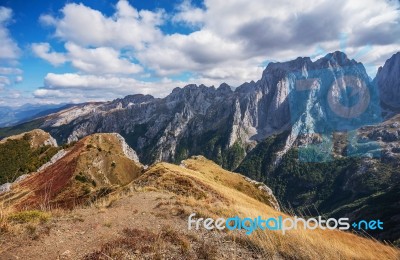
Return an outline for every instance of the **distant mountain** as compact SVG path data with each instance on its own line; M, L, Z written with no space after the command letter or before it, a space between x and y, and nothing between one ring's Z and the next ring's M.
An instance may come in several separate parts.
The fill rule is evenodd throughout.
M64 104L51 105L29 104L24 105L19 107L14 107L0 106L0 127L7 127L19 124L36 118L41 116L45 116L59 111L68 107L68 105Z

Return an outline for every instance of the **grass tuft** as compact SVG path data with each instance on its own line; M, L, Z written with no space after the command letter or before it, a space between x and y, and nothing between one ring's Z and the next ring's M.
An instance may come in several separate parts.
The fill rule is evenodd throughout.
M50 219L51 215L50 213L37 210L30 210L28 211L24 211L13 213L12 214L8 216L8 220L12 222L17 223L23 224L24 223L41 222L43 223L48 221Z

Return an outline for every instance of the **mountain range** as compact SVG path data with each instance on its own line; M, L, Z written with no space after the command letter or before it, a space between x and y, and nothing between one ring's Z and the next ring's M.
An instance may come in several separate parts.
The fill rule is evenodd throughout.
M0 106L0 127L8 127L20 124L29 121L38 117L43 116L54 113L66 108L71 105L63 104L43 104L45 105L37 104L26 104L18 107L14 107Z
M336 127L343 122L332 116L326 98L328 90L324 86L341 79L343 75L350 74L369 84L377 81L382 104L396 108L394 101L398 95L398 66L400 53L394 54L378 72L376 79L370 80L362 64L348 58L344 53L335 52L313 62L308 58L298 58L292 61L280 63L269 63L259 81L246 83L233 90L226 84L222 84L219 88L193 85L175 89L166 98L155 98L149 95L133 95L103 103L89 103L73 106L53 114L36 119L25 124L2 130L1 134L5 136L17 129L40 128L46 130L60 143L69 143L96 132L117 132L126 138L128 143L137 151L142 162L149 163L160 161L177 161L192 154L205 154L230 170L236 168L245 155L261 141L270 136L297 127L298 131L319 132L318 125L326 125L328 120L338 121L329 123L338 131L350 129ZM318 91L313 90L297 100L291 98L304 93L293 93L302 81L306 82L317 78L321 87ZM364 114L367 119L352 125L359 126L383 121L380 115ZM229 156L238 158L230 161Z
M179 163L192 155L202 155L226 169L236 171L268 185L277 197L283 207L305 215L315 215L319 212L331 216L349 216L352 220L370 217L383 218L388 228L381 232L371 234L380 239L399 241L399 207L395 201L399 197L400 119L398 113L400 106L400 53L396 53L379 69L375 78L370 79L362 63L348 58L344 52L334 52L314 61L307 57L300 57L292 61L268 64L260 80L245 83L235 89L225 84L215 87L191 85L174 89L166 98L155 98L149 95L133 95L107 102L72 105L57 112L42 116L18 125L0 129L0 136L4 137L39 128L49 133L60 144L72 144L95 133L118 133L136 153L140 162L147 165L159 162ZM321 144L329 144L321 154ZM345 89L349 83L353 84L351 90Z

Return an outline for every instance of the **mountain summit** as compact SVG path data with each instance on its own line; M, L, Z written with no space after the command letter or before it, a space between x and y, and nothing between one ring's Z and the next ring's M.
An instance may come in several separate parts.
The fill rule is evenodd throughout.
M398 52L385 62L384 66L379 68L375 79L374 80L379 87L381 99L383 102L385 104L398 109L400 108L400 101L399 103L400 97L400 52Z

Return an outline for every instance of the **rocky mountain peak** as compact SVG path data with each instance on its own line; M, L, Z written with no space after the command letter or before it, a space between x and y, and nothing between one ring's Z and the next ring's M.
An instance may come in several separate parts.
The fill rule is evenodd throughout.
M188 84L182 88L178 87L174 88L171 93L167 97L167 99L184 98L189 98L193 96L197 95L201 93L204 94L215 91L215 89L212 85L212 87L208 87L202 84L201 85L193 84Z
M136 94L134 95L129 95L121 99L117 99L123 102L128 104L129 103L139 104L140 103L148 102L154 99L154 97L150 95Z
M339 72L340 71L345 74L352 74L362 78L369 82L370 80L363 64L353 59L349 59L347 55L343 52L339 51L334 51L336 52L329 53L323 57L315 61L313 65L314 70L329 69L335 72Z
M379 74L382 70L385 65L389 70L389 68L394 69L396 65L400 65L400 52L398 52L394 54L385 62L384 66L379 66L377 74Z
M332 61L342 66L346 65L354 61L355 60L350 60L346 54L346 53L339 51L334 51L336 52L329 53L319 60L323 60Z
M231 88L228 84L224 83L223 83L217 88L217 92L220 94L231 94L233 92Z
M378 72L373 82L378 85L381 100L384 104L396 109L400 108L400 104L399 99L400 101L400 52L398 52L395 54L385 62L384 66L379 68Z
M311 67L313 63L309 57L299 57L294 60L283 62L273 62L269 63L263 73L262 79L279 76L280 77L284 77L287 73L291 73L300 72L306 68L307 68Z

